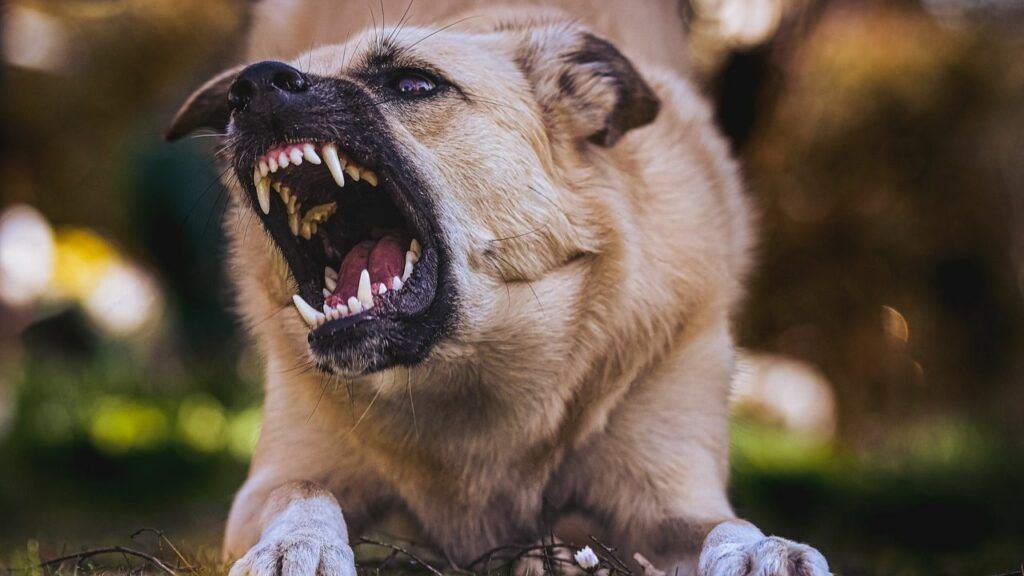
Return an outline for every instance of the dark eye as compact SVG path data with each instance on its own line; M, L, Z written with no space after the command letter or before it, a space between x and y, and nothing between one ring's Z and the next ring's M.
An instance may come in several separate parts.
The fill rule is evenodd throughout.
M391 87L400 94L409 95L426 95L435 91L437 87L436 83L425 75L414 72L401 72L395 76L391 83Z

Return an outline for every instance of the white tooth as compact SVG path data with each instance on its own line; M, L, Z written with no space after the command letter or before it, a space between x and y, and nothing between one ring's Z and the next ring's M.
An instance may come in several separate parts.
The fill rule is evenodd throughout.
M348 300L348 307L351 314L357 314L363 311L362 303L354 297L350 297Z
M269 169L271 173L276 173L279 167L277 162L275 158L269 156L268 161Z
M317 154L314 147L308 143L303 145L302 150L302 154L306 161L310 162L312 164L318 165L322 162L320 158Z
M346 165L344 171L355 181L359 181L361 173L360 168L353 163Z
M324 322L325 316L313 308L302 298L296 293L293 297L293 302L301 317L310 328L313 328Z
M336 271L332 268L328 266L326 267L325 268L325 277L331 277L331 278L336 280L338 277L338 272Z
M260 172L261 176L266 177L270 170L268 165L265 160L261 160L258 165L258 168Z
M358 299L365 309L370 309L373 305L373 299L371 285L368 270L364 269L361 273L357 293Z
M335 310L338 312L340 317L347 317L350 313L348 307L343 304L340 304L335 307Z
M344 172L339 158L337 149L334 144L325 144L322 148L324 159L333 178L339 187L344 187Z
M408 280L413 270L413 262L407 257L403 273L402 278L403 283Z
M422 252L421 244L415 239L411 239L410 250L415 256L414 263L419 261L419 258Z
M382 295L386 294L387 290L387 287L382 282L379 286L378 291L378 295Z
M289 153L289 157L291 164L298 166L302 163L303 155L301 151L297 147L293 147Z
M337 281L336 277L332 278L330 275L325 275L325 287L332 292L337 289Z
M323 289L322 290L322 295L326 298L332 295L332 292L326 288L325 288Z
M270 183L268 179L260 176L260 175L257 169L254 173L255 186L259 205L264 214L269 214L270 208Z
M411 251L407 251L405 256L407 262L418 263L419 259L418 255L414 252L410 250Z
M365 170L361 173L361 177L368 183L375 188L378 184L377 176L374 171Z
M289 164L289 158L283 151L279 153L277 160L280 167L283 168L287 167Z
M403 283L401 279L396 275L392 280L392 291L398 291L403 287Z
M323 306L323 312L325 316L330 317L331 313L333 312L333 308L329 305L325 303Z

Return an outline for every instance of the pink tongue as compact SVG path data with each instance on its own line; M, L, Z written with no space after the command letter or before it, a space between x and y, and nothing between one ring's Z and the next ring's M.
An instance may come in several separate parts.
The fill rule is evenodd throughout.
M327 298L327 304L333 306L346 303L349 297L356 296L362 270L368 269L374 294L379 290L379 286L382 282L388 289L392 289L392 279L396 276L400 277L404 269L407 240L399 235L387 234L377 240L367 240L359 243L350 250L341 263L337 288L332 295Z

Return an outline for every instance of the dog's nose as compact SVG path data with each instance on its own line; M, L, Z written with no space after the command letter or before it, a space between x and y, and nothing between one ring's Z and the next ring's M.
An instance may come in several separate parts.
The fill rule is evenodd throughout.
M261 102L274 107L285 102L294 96L309 90L309 81L300 71L284 63L275 61L264 61L246 67L233 82L228 91L228 102L233 111L243 111L256 102Z

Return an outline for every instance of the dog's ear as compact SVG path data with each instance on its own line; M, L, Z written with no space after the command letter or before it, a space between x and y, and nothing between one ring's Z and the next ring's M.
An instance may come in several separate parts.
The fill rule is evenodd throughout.
M590 33L571 26L555 26L528 29L516 57L517 63L531 84L541 109L556 128L569 131L574 136L607 147L613 146L627 131L653 122L660 108L660 100L629 60L609 42Z
M230 110L227 97L230 86L244 66L239 66L222 72L206 82L188 98L178 111L165 134L165 140L174 141L198 129L206 128L223 133L230 120Z

